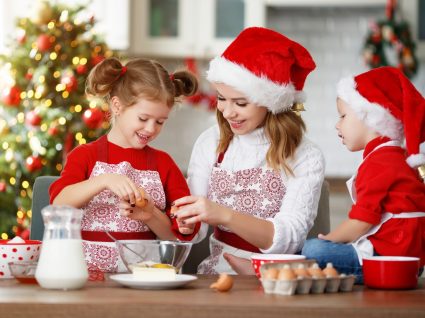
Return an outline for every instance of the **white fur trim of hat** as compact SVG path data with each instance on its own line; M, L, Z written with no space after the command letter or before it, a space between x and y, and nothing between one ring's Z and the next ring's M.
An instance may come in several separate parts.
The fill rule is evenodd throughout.
M418 154L413 154L409 156L408 157L406 160L410 167L418 167L422 165L425 165L425 142L424 142L420 144L420 150Z
M275 83L264 76L259 77L244 67L220 56L214 58L210 63L209 69L207 72L207 80L211 82L222 83L230 86L242 93L253 103L265 107L270 111L275 114L289 110L294 103L300 103L305 102L305 94L301 91L297 91L292 83L282 84Z
M402 141L404 138L404 130L402 122L396 118L384 107L378 104L370 102L361 95L357 90L355 81L353 77L348 77L339 81L337 88L337 93L338 97L345 101L355 112L358 116L366 125L382 135L390 138L394 140L398 140Z

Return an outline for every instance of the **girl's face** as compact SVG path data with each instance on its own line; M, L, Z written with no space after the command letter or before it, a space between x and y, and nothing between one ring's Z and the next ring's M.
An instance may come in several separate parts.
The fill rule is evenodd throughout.
M267 108L258 106L248 101L244 94L241 93L230 86L220 83L215 83L214 85L217 91L217 108L223 115L223 116L228 122L233 133L237 135L242 135L247 134L259 127L263 126L267 113Z
M342 139L342 143L346 146L348 150L353 151L358 151L364 149L368 142L375 138L379 136L379 135L361 121L358 116L350 106L345 102L339 98L337 100L337 107L339 115L339 119L336 125L336 128L338 132L338 136Z
M142 148L157 137L169 115L170 109L164 102L157 101L153 101L141 98L136 104L126 107L122 105L117 97L112 97L112 109L115 119L114 124L111 130L110 135L113 141L123 148L133 148L140 149Z

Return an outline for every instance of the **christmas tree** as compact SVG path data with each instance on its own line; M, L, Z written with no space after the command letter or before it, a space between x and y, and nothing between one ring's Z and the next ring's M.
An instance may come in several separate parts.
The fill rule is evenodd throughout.
M88 100L85 95L85 82L88 72L103 59L113 54L93 30L95 23L94 17L83 17L88 12L84 6L69 7L61 4L50 4L46 1L42 1L31 18L21 18L17 21L18 33L17 39L10 46L10 53L0 56L0 199L0 235L3 240L17 235L28 237L28 226L31 215L32 186L36 177L42 175L60 175L65 155L77 145L92 141L104 133L108 126L107 107L102 100Z

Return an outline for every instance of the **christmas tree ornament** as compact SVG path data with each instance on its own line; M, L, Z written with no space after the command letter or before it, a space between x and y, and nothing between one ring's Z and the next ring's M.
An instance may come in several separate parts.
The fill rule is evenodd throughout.
M67 92L71 92L77 89L78 85L78 82L75 76L74 76L72 73L72 72L65 75L61 78L61 84L65 85L65 89Z
M45 25L53 19L53 9L49 3L48 1L38 1L37 3L36 1L36 5L34 8L31 19L33 23L39 26L44 25Z
M101 55L96 55L94 56L90 59L90 62L93 67L94 66L96 65L105 59L105 57Z
M26 31L22 29L19 29L17 35L17 37L18 43L23 44L25 43L27 38L26 37Z
M386 13L386 19L372 23L364 45L363 54L364 61L372 68L384 66L394 66L400 69L406 76L411 77L417 73L418 67L418 61L415 55L416 46L412 37L409 25L406 21L400 20L395 14L399 12L396 0L387 0Z
M55 136L57 135L59 131L56 125L54 126L49 127L49 128L47 132L50 136Z
M42 34L38 36L36 43L37 49L41 52L45 52L49 51L52 45L50 38L51 37L46 34Z
M37 110L33 110L31 111L30 111L26 114L25 119L26 123L32 126L38 126L41 124L42 118L38 113Z
M0 136L3 136L9 133L9 128L6 121L4 120L0 120Z
M89 108L84 112L83 116L83 120L89 129L95 129L100 128L104 119L104 113L98 108Z
M17 106L20 104L21 100L20 96L21 92L21 91L17 86L13 86L3 90L2 97L2 101L5 105L10 106Z
M88 69L87 65L81 65L81 64L76 67L76 72L81 75L86 74Z
M35 172L41 169L43 165L42 166L42 161L40 157L36 156L31 156L26 159L26 167L29 172Z
M6 186L7 186L5 182L4 181L0 181L0 192L6 192Z

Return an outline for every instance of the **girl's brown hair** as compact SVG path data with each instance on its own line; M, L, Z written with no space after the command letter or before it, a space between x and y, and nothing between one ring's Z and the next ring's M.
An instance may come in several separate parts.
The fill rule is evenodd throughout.
M266 155L267 165L273 169L282 169L287 173L292 175L294 173L286 161L292 157L293 157L297 148L301 142L306 128L305 124L301 117L292 111L282 112L283 113L274 114L270 112L267 113L264 124L265 133L268 139L271 143ZM223 116L221 112L217 109L217 118L220 131L220 139L217 149L217 153L225 152L229 145L234 135L227 120Z
M154 101L164 101L170 109L177 100L178 96L190 96L196 93L198 86L198 81L196 77L188 71L184 70L169 74L165 68L159 63L153 60L138 58L130 60L125 66L116 58L112 57L104 60L98 64L93 68L88 76L86 84L86 93L92 95L105 98L108 102L112 96L117 96L122 103L126 106L130 106L138 102L141 97Z

